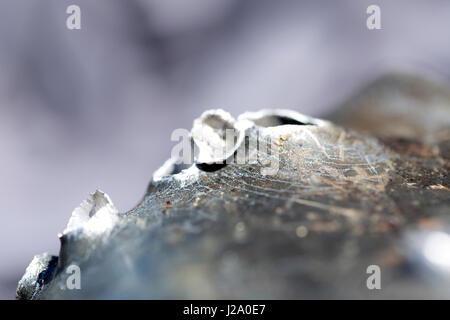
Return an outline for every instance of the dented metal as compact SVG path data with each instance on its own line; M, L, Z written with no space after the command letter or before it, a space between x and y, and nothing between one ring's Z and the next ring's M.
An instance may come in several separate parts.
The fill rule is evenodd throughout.
M195 162L178 171L176 159L172 159L156 172L142 201L130 211L119 214L105 193L97 192L75 210L61 239L61 250L56 267L49 272L49 256L37 256L18 285L17 297L26 299L173 298L421 298L450 297L449 274L445 272L445 254L439 257L434 250L444 250L446 243L436 249L436 239L445 239L449 231L448 215L450 211L449 172L449 135L442 134L447 128L444 121L439 121L439 139L424 141L398 135L393 131L381 132L368 125L365 133L360 132L358 119L344 107L337 119L354 119L343 127L328 121L308 117L289 110L265 110L254 113L246 113L235 119L223 110L208 111L195 121L191 135L200 151ZM81 290L67 290L64 285L69 275L64 271L73 263L81 269ZM382 290L371 290L366 286L367 268L372 265L380 266L382 274ZM380 93L384 104L398 105L398 99L411 100L407 92L396 91L393 100L389 100L390 93ZM440 110L450 117L450 98L435 92ZM231 143L224 138L225 129L235 130L237 138ZM245 162L230 161L242 148ZM269 149L261 149L257 143L261 139L270 140ZM379 119L372 113L371 122L387 121L385 109ZM42 273L47 274L44 282L38 285L37 280ZM216 147L226 151L220 156L216 156ZM363 99L358 102L362 109L368 101ZM204 167L214 163L222 163L220 167ZM389 82L388 90L398 82ZM395 114L404 112L393 108Z

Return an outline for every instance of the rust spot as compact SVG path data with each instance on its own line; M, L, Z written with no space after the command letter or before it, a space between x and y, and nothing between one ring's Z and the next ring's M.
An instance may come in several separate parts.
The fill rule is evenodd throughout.
M436 229L440 227L441 227L441 223L437 220L433 218L422 218L418 220L418 224L420 228L427 229Z
M334 221L329 221L331 222L315 222L312 227L312 230L316 232L332 232L336 231L340 227L339 223L338 223Z
M438 156L439 150L433 147L430 147L420 142L411 139L401 138L383 138L382 141L395 151L402 154L408 154L414 156L426 158L430 158Z
M441 190L450 191L450 188L447 187L442 185L443 184L438 184L436 185L431 185L427 187L428 189L435 190Z
M395 225L389 222L383 221L376 225L375 230L377 232L386 232L393 231L395 229Z
M404 258L400 253L395 250L391 249L390 249L383 251L380 255L381 264L387 266L391 266L391 267L400 265L404 262Z

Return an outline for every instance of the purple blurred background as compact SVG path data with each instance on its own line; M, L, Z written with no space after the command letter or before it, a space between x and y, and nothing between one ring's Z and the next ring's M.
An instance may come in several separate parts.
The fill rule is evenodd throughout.
M0 230L0 298L13 299L17 282L34 255L42 252L59 253L57 233L63 230L73 209L97 187L108 193L121 212L134 206L142 197L153 172L169 157L172 146L170 135L175 128L191 129L193 119L209 108L224 108L236 116L245 111L263 108L292 108L309 115L320 116L335 107L369 80L386 71L413 67L434 72L448 81L450 74L450 2L446 0L357 1L353 0L308 1L238 0L75 0L2 0L0 6L0 210L2 221ZM381 6L382 31L366 29L366 9L371 3ZM66 25L66 9L71 3L81 6L81 30L67 30Z

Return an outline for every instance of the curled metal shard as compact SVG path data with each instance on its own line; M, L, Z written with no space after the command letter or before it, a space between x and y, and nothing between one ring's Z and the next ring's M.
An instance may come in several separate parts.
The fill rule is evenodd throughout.
M450 244L444 241L449 231L448 215L450 211L449 166L450 135L444 120L439 122L439 134L430 126L423 127L429 140L423 141L412 135L400 135L393 129L380 131L377 125L363 125L367 133L358 132L360 119L355 117L354 107L344 106L338 117L330 116L331 122L310 118L286 109L243 114L236 121L224 111L209 111L195 121L192 136L203 154L193 166L179 171L175 159L166 163L155 175L144 198L135 208L121 215L108 208L106 218L115 220L107 232L83 232L89 222L75 223L79 231L66 233L61 239L60 257L37 256L18 285L17 297L26 299L167 298L415 298L450 297L449 274L444 271L448 256L438 254ZM388 121L387 110L373 112L365 104L391 104L394 115L403 112L401 99L433 110L433 103L415 96L415 91L394 89L411 87L410 77L398 77L376 83L366 91L376 90L381 100L358 98L361 114L372 112L364 121ZM373 264L381 267L383 290L368 290L366 269ZM256 160L243 163L228 162L214 170L205 170L202 164L226 160L238 153L240 148L247 148L246 156ZM277 171L264 175L275 153L263 153L251 143L260 138L270 138L272 151L276 151ZM70 264L79 265L81 272L81 290L66 290L65 284L69 275L65 271ZM223 128L245 132L246 139L229 145L223 139ZM439 91L433 91L433 101L440 101L437 107L450 118L450 99ZM217 144L224 146L227 151L222 159L211 156ZM99 208L109 205L110 201L101 200ZM405 126L414 127L418 121L410 121ZM84 216L92 207L92 197L87 211L84 207ZM345 128L334 124L346 122Z
M74 210L66 228L63 232L63 236L72 232L80 232L84 233L88 236L94 237L100 234L102 234L112 229L117 221L118 217L117 218L118 211L107 194L99 190L97 190L92 194L86 200L81 203L79 207Z

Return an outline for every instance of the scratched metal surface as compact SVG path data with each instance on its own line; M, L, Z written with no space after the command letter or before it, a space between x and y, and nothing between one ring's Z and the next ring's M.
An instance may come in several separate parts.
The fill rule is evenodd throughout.
M265 154L251 147L249 152L258 152L260 157L256 163L237 164L232 163L212 171L201 170L195 165L181 172L174 166L169 166L151 182L145 196L135 208L124 214L116 213L108 197L99 191L86 203L88 219L63 233L61 251L56 264L48 255L36 258L27 270L18 287L18 298L31 299L188 298L450 298L450 257L444 253L450 248L449 223L450 208L449 153L449 127L443 115L450 119L450 100L446 90L432 91L432 102L410 94L411 78L404 76L381 80L350 101L334 119L346 127L315 119L309 119L295 113L268 111L246 116L254 123L247 131L250 146L255 137L270 137L279 153L279 169L274 176L260 174L276 153ZM414 101L416 108L427 107L427 113L439 112L439 126L421 126L423 140L406 133L423 121L419 119L400 134L372 124L386 119L389 108L381 109L379 118L367 104L374 106L373 89L379 107L390 103L393 112L405 112L396 107L397 101ZM68 276L64 269L71 264L79 265L81 270L81 290L69 290L64 286ZM382 269L382 290L368 290L366 268L375 264ZM424 92L438 85L421 81L420 86ZM364 120L373 123L360 128L365 109L371 112ZM406 108L405 117L415 118ZM358 115L353 108L364 110Z

